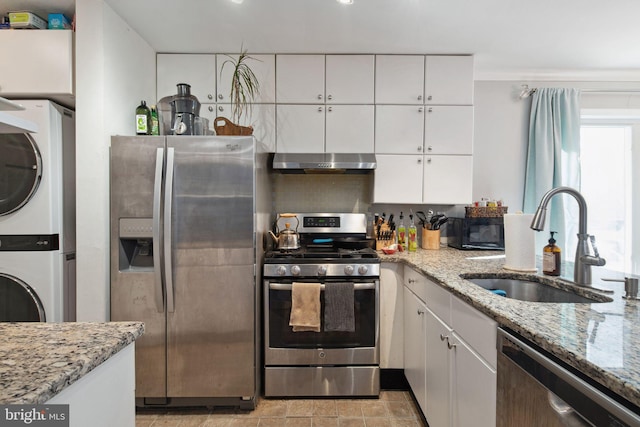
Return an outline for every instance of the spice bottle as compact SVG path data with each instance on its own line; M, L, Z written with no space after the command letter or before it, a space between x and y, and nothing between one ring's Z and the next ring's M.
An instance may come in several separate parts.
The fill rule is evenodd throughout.
M543 274L553 276L559 276L561 273L561 249L555 243L554 235L558 232L550 231L551 236L548 242L549 244L543 248Z

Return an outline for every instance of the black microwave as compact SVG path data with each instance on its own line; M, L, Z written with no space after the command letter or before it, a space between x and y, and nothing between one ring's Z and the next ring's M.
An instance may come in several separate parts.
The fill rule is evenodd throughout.
M448 245L457 249L470 250L504 250L504 224L503 217L476 217L474 218L450 218L448 225Z

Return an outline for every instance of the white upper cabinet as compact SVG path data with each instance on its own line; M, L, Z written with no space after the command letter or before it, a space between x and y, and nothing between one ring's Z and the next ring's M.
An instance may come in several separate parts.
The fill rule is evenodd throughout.
M435 56L427 55L426 59L425 82L425 103L431 105L473 105L474 78L473 56Z
M450 155L424 155L424 177L422 202L426 203L447 205L458 204L468 204L472 202L472 181L473 157L469 155L460 156Z
M327 105L325 119L325 151L329 153L374 153L374 105Z
M423 155L376 155L377 166L374 172L374 192L373 203L395 203L418 204L422 203L423 159Z
M74 33L70 30L0 30L0 92L0 96L13 98L38 96L53 99L65 105L74 105L74 54L73 41Z
M473 154L473 131L474 113L473 106L426 106L425 119L425 125L424 150L425 154Z
M182 83L188 83L191 87L190 91L192 95L196 96L201 104L208 103L215 103L216 85L216 56L212 54L157 54L157 101L166 96L177 95L177 84Z
M374 55L326 55L326 104L374 104Z
M375 94L375 104L424 104L424 69L425 59L424 55L376 55Z
M276 103L324 104L325 82L325 55L276 55L276 86L277 90L276 95Z
M275 55L269 55L249 54L250 59L246 59L244 63L248 65L255 75L259 84L259 91L258 96L252 101L255 103L275 103ZM224 65L226 61L236 61L238 57L237 53L233 55L216 54L217 72L217 89L216 102L221 103L230 103L231 80L234 69L234 64L229 62Z
M375 134L375 152L382 154L421 154L423 151L424 119L424 106L416 105L376 105Z
M277 152L284 153L324 153L324 139L325 117L324 106L312 105L286 105L278 104L276 108Z

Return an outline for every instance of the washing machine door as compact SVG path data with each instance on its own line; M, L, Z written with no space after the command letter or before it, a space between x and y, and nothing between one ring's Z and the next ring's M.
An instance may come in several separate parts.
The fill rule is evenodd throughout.
M0 216L6 215L18 210L26 204L35 193L39 185L42 174L42 160L37 145L30 134L0 134Z
M36 292L27 284L23 281L11 275L0 273L0 322L42 322L46 321L44 308Z

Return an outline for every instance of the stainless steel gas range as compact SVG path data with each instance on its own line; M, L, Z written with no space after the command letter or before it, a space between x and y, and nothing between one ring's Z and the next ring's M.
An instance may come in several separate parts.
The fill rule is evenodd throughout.
M379 360L379 290L380 258L373 248L374 241L366 237L366 214L301 213L294 216L299 220L298 230L301 248L290 250L274 250L265 254L264 275L265 375L265 396L378 396L380 387ZM318 331L296 332L290 324L292 308L292 289L300 284L313 284L320 288L319 297L320 325ZM351 311L351 291L353 295L352 327L338 331L328 328L328 313L333 311L331 304L335 304L333 287L337 285L347 286L347 310Z

